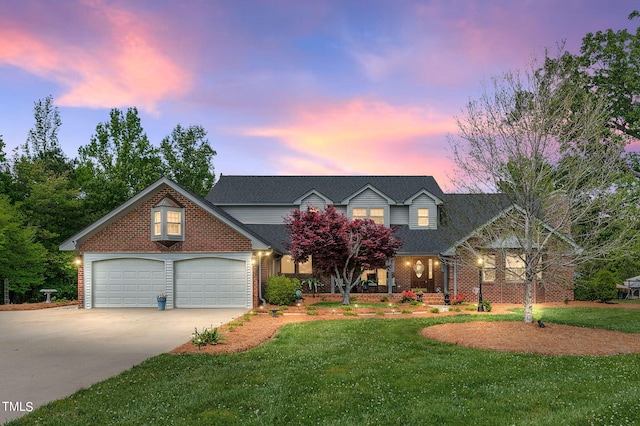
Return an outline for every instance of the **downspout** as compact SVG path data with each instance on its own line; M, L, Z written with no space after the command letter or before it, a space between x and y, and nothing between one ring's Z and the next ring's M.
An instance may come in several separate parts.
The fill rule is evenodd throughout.
M258 260L259 264L258 265L258 285L259 283L258 293L259 299L262 305L266 305L266 301L262 296L262 285L261 266L262 260L261 255Z
M262 296L262 261L263 257L264 257L261 251L260 251L258 255L258 295L259 299L262 304L262 305L266 305L266 301Z

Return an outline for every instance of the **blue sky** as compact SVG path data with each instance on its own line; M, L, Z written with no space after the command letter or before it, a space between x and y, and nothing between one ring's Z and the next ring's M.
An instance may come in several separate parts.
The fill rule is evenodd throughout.
M98 123L107 121L110 108L137 107L150 140L156 145L177 125L202 124L217 155L215 162L216 174L327 174L432 175L446 188L453 169L446 135L456 132L454 120L469 99L478 96L483 81L505 71L526 67L531 59L564 40L569 51L577 52L583 35L597 30L635 28L638 21L627 21L628 13L640 7L637 0L475 0L343 0L339 1L218 0L110 0L0 0L0 131L10 156L14 147L24 142L33 122L33 102L52 94L61 114L60 142L67 156L76 157L78 147L88 143Z

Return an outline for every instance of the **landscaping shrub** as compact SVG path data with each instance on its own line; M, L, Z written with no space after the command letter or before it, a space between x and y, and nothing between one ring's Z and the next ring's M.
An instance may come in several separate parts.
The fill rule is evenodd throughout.
M600 270L588 281L581 282L576 285L575 296L576 300L584 300L591 301L598 300L604 303L617 297L617 290L616 285L619 281L613 273L607 270Z
M484 308L485 312L490 312L492 309L491 303L487 300L483 299L482 304Z
M271 276L265 286L265 298L268 303L275 305L287 305L293 303L295 300L296 291L301 289L301 285L298 279L294 278L290 278L283 276Z
M415 301L417 299L417 295L414 292L410 291L403 291L402 293L402 297L400 302L402 303Z
M214 345L218 344L221 339L217 328L204 328L200 333L196 327L191 339L192 343L199 348L202 346L205 346L209 344Z
M460 304L465 301L466 297L464 294L460 293L459 293L457 294L456 294L451 297L450 298L451 303L454 305Z

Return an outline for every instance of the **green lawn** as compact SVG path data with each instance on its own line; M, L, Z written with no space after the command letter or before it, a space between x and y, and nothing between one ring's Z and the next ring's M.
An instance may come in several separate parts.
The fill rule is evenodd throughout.
M128 371L61 400L49 404L10 424L101 425L173 424L186 425L440 425L610 425L640 424L640 355L590 356L548 356L493 352L459 347L422 338L418 333L423 327L449 321L472 321L476 315L462 315L453 317L398 319L371 318L354 321L342 320L292 324L282 329L277 338L249 352L231 355L163 355L152 358ZM535 315L546 321L640 332L638 310L570 308L539 311ZM519 320L521 315L507 316L482 316L482 320Z

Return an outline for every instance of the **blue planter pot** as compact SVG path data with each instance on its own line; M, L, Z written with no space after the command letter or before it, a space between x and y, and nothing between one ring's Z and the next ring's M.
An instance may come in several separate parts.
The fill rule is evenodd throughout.
M157 298L158 308L158 310L165 310L166 306L166 298Z

